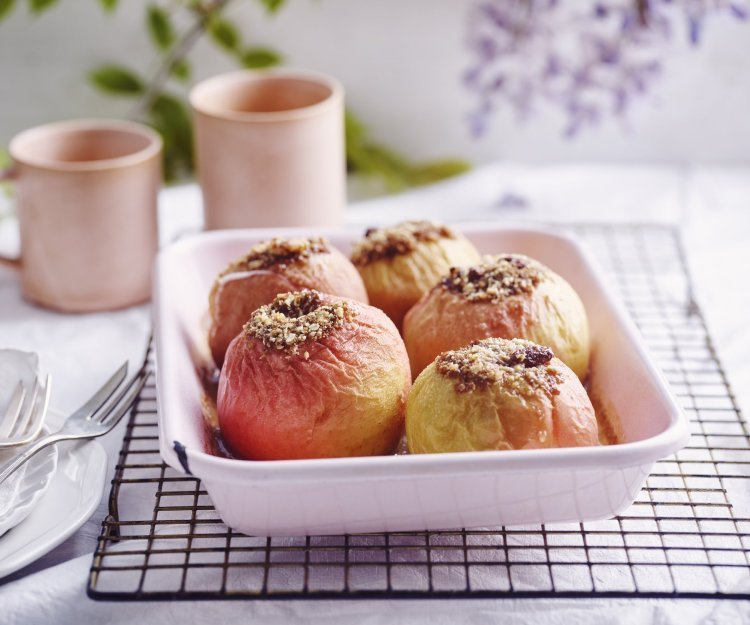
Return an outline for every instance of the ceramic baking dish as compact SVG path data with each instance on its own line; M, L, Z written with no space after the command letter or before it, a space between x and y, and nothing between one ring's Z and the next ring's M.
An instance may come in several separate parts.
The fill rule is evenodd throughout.
M258 535L295 535L418 530L595 520L617 515L632 503L655 462L681 448L688 439L687 420L650 358L634 326L586 251L574 239L539 228L508 228L490 223L460 227L483 253L518 252L535 257L565 277L579 293L588 311L592 340L592 378L595 391L620 424L620 444L599 447L279 461L241 461L207 454L207 432L200 409L201 387L197 373L208 359L206 341L208 291L217 273L256 242L278 235L310 235L310 230L244 230L209 232L185 239L165 249L157 260L154 301L160 447L164 461L176 469L200 477L224 523L241 532ZM359 232L317 231L346 253Z

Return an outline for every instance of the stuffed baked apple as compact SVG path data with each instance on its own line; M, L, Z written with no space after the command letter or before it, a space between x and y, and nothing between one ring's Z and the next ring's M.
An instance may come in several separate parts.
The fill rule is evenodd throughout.
M479 262L480 256L472 244L462 235L443 225L427 221L413 221L386 228L368 230L362 240L355 245L352 254L352 261L359 271L365 284L371 304L382 309L400 329L405 313L453 266L461 266Z
M271 302L277 294L302 289L312 289L368 303L367 294L359 274L346 257L322 238L277 238L253 246L248 253L233 262L217 277L209 297L211 324L209 332L209 345L216 365L221 368L228 344L239 334L253 311L263 305Z
M505 254L486 258L482 263L464 268L454 268L409 311L404 322L403 333L412 368L413 375L417 375L442 352L459 348L475 340L492 337L526 339L547 347L581 379L585 378L589 361L589 333L587 316L582 301L567 281L539 262L520 254Z
M242 331L230 344L220 376L217 407L222 437L231 451L240 458L260 460L358 456L386 454L394 450L402 434L406 399L411 383L408 358L398 330L383 312L360 302L309 290L278 295L271 304L262 306L253 313Z
M598 445L598 429L596 417L590 400L578 377L547 347L518 339L510 340L490 338L439 355L417 378L408 399L406 423L407 441L410 453L424 453L590 446Z

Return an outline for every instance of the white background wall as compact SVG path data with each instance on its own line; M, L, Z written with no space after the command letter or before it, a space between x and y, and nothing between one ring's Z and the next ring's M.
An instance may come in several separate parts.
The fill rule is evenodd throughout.
M701 48L693 49L682 42L667 54L665 75L648 97L638 102L626 124L614 120L569 142L561 137L559 114L552 112L520 127L509 113L496 118L490 134L482 140L470 139L463 117L474 103L459 82L470 59L465 47L466 19L470 0L292 0L276 17L266 18L252 0L235 0L229 11L243 27L248 43L269 44L285 52L289 64L321 70L337 76L346 86L350 105L365 119L376 137L415 158L462 155L477 162L498 158L537 162L584 160L727 163L750 163L750 25L721 16L709 22ZM144 1L122 0L114 16L105 15L95 0L65 0L39 18L30 17L24 2L0 27L0 146L24 127L59 118L125 115L125 103L99 94L84 82L85 72L104 60L118 61L136 68L153 68L155 55L142 26ZM205 41L193 53L196 79L234 67L233 62Z

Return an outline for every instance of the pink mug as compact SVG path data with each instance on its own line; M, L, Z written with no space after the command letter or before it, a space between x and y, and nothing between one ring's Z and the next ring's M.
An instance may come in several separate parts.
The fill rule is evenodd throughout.
M110 120L81 120L52 123L21 132L10 142L10 153L15 165L3 176L14 181L21 243L21 257L17 259L0 258L3 264L19 267L22 292L27 299L50 308L67 312L82 312L115 309L147 301L150 293L152 263L157 250L157 196L161 181L161 137L151 129L138 123Z
M201 82L191 91L190 100L194 115L198 172L204 199L205 228L210 229L283 226L336 226L341 224L346 201L343 87L331 77L290 68L258 71L237 71L219 75Z

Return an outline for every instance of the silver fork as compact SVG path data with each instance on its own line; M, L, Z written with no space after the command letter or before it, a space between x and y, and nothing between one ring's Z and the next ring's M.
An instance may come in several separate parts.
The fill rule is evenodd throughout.
M50 377L48 374L43 388L37 375L35 378L32 390L29 392L23 382L19 381L9 403L4 415L0 418L0 449L27 444L37 437L42 427L47 410L50 391Z
M122 384L127 372L128 365L126 361L99 390L82 406L67 419L59 430L34 442L22 453L0 470L0 483L42 449L50 445L61 441L94 438L105 434L111 430L127 412L145 384L149 372L145 364L127 383Z

